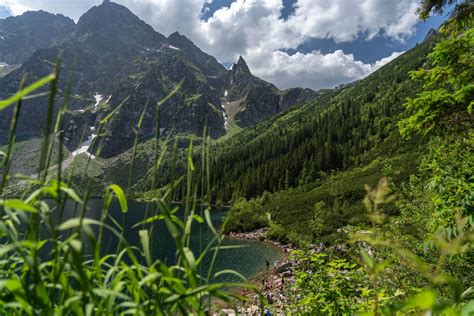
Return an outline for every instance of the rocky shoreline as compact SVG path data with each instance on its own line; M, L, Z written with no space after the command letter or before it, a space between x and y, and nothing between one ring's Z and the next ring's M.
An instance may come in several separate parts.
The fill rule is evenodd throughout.
M281 255L281 259L274 262L266 262L266 269L251 279L251 283L257 286L260 292L269 304L266 308L270 310L272 315L287 315L288 301L289 296L297 294L292 292L292 286L295 281L293 274L293 267L297 266L298 262L289 258L289 254L297 248L291 244L284 244L271 240L267 239L267 229L263 228L250 232L243 233L237 232L232 232L228 234L228 238L247 240L259 241L267 243L276 248ZM258 295L256 295L254 291L243 289L238 292L239 295L248 299L248 303L244 303L236 309L221 309L216 315L261 315L261 308Z

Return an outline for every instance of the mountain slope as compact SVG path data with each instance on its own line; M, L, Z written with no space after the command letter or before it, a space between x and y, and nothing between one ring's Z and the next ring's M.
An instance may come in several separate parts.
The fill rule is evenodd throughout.
M47 48L60 41L75 30L75 25L74 21L61 15L55 15L42 11L35 12L27 12L22 15L14 17L9 17L0 21L0 62L4 62L11 65L16 64L21 64L36 51L43 48Z

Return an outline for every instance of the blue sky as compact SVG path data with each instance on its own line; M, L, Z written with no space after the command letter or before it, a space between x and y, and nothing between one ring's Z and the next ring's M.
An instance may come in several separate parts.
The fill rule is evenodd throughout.
M5 7L4 6L0 6L0 19L5 18L11 15L10 11Z
M434 17L425 22L420 22L415 12L421 0L208 0L111 0L127 7L156 30L167 36L176 30L189 38L204 51L214 56L224 65L231 65L242 54L254 74L283 88L299 86L315 89L329 88L363 78L421 42L431 28L437 28L447 16ZM0 18L8 14L17 15L29 10L43 10L54 13L61 13L78 21L81 15L93 6L101 4L102 0L0 0Z
M401 41L380 35L368 40L364 38L359 38L353 41L338 43L331 38L323 39L312 39L302 44L295 49L284 50L290 54L299 51L305 53L316 50L319 50L324 53L329 53L334 51L340 49L347 53L352 53L356 59L366 63L373 63L395 52L406 51L412 48L418 43L422 42L431 28L437 29L446 19L447 15L445 14L441 16L434 16L425 21L420 21L415 25L416 30L415 34ZM206 20L214 14L214 12L223 7L229 7L235 0L215 0L204 5L202 13L202 18ZM294 11L294 5L297 0L283 0L284 7L280 14L283 19L287 19Z

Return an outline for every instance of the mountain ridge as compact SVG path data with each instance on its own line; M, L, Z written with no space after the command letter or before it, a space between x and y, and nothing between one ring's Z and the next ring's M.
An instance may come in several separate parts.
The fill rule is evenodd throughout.
M4 62L12 65L17 64L21 64L38 49L46 48L63 39L74 30L75 24L73 20L60 14L52 14L41 10L39 11L28 11L19 16L0 19L0 62Z
M167 38L140 19L125 7L112 2L104 2L87 11L79 20L74 30L51 47L38 50L24 62L21 67L1 79L0 95L5 96L15 93L22 75L29 72L29 83L52 71L57 56L60 52L64 58L60 81L60 90L64 92L67 73L73 71L72 98L65 128L68 132L66 145L71 151L79 146L81 140L90 137L100 118L116 108L126 97L130 97L128 102L114 117L106 127L103 136L98 136L103 147L101 156L111 157L125 151L132 146L135 135L134 128L144 110L144 120L138 138L142 142L156 134L156 104L179 85L180 89L161 109L161 124L166 133L190 134L201 135L206 125L212 138L218 138L226 134L228 127L228 116L222 102L227 91L235 92L241 102L235 112L240 126L247 127L284 109L280 104L280 98L285 92L251 74L244 60L240 57L232 78L232 70L228 71L213 57L204 52L185 36L175 32ZM45 114L44 99L25 101L26 114L19 123L18 138L23 139L40 136ZM284 107L294 106L302 98L288 98ZM7 135L9 119L3 119L0 128ZM308 92L306 98L312 97L312 93ZM153 104L145 109L147 103ZM242 65L243 72L238 71ZM0 143L6 141L4 136Z

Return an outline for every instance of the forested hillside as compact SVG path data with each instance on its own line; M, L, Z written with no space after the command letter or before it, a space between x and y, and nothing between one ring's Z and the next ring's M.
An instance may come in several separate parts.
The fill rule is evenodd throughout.
M419 90L418 85L410 80L408 73L422 66L426 61L427 55L435 43L435 38L418 46L363 80L341 89L323 91L313 100L218 143L213 150L214 159L212 163L214 191L214 199L226 202L234 198L242 197L249 198L261 195L265 191L273 192L313 182L324 177L322 173L366 165L376 158L393 156L408 151L417 151L418 138L408 142L402 141L397 124L404 111L403 104L407 97L414 96Z

